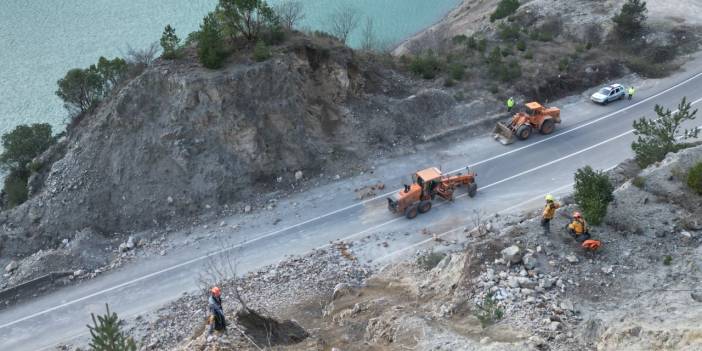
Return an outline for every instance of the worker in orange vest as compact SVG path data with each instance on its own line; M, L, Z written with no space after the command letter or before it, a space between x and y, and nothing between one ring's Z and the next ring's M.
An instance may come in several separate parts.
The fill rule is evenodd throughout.
M581 212L574 212L572 222L568 224L567 229L572 236L573 236L575 240L581 243L589 239L590 239L589 229L586 222L582 217Z
M555 217L555 212L561 205L555 202L555 198L551 194L547 194L545 198L546 202L542 215L541 223L545 234L546 235L550 233L550 221Z

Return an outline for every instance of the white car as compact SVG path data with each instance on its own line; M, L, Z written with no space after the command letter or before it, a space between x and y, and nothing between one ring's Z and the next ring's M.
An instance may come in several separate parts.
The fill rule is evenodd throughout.
M613 101L622 99L625 95L625 88L620 84L613 84L609 86L604 87L592 95L591 99L593 102L605 105Z

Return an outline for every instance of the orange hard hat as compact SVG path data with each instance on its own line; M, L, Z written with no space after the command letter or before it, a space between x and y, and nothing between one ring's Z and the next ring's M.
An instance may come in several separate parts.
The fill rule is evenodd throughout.
M213 287L211 290L212 295L216 297L219 297L221 294L221 289L218 287Z
M576 211L575 213L574 211L573 217L576 218L580 218L582 217L581 213Z

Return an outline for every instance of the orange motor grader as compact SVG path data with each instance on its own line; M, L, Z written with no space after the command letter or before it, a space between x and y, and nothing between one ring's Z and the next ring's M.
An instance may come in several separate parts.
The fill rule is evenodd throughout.
M513 143L515 135L519 140L525 140L529 138L533 131L538 131L543 135L551 134L555 129L555 125L561 123L560 114L560 109L555 107L545 107L537 102L530 102L526 104L526 112L517 112L512 118L509 124L498 122L493 132L493 137L505 145Z
M464 174L459 173L454 176L447 176L442 174L440 170L435 167L431 167L417 172L413 175L413 183L410 185L404 185L405 188L393 194L387 198L389 210L394 213L402 214L409 219L413 219L420 213L426 213L432 208L432 201L437 195L442 198L449 201L453 200L454 191L457 187L466 186L468 195L474 197L477 191L477 185L475 181L476 174L470 171L466 168L468 172Z

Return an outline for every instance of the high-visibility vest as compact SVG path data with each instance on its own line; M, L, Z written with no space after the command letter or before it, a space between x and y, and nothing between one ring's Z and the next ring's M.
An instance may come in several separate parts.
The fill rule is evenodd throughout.
M635 91L636 90L632 87L631 86L628 90L628 95L634 95Z
M512 107L513 107L515 103L513 99L508 99L507 102L507 106L511 108Z
M576 235L580 235L586 232L587 228L586 224L584 220L574 220L568 227L576 233Z
M554 202L554 203L547 203L543 211L543 218L546 219L553 219L555 212L560 206L559 204Z

